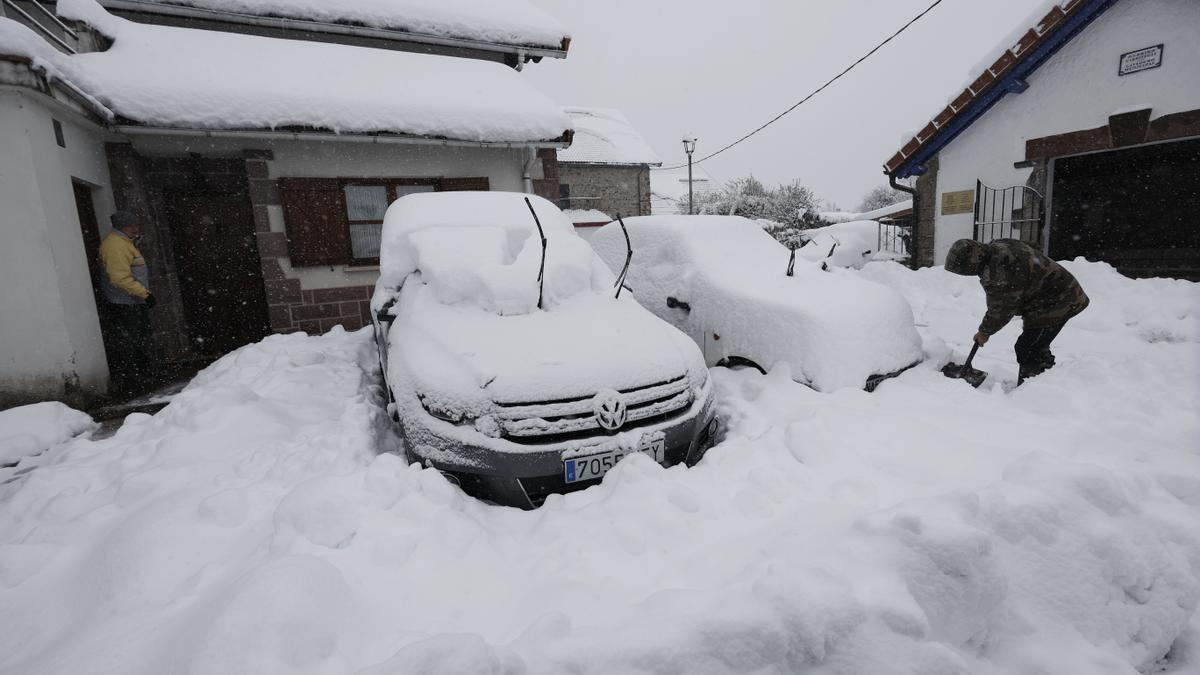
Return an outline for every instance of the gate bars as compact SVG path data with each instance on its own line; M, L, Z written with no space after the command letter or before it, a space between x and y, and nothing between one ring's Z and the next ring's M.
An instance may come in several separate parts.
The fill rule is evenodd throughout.
M1004 188L992 188L977 180L974 215L974 239L985 244L995 239L1018 239L1040 247L1044 222L1044 196L1035 189L1021 185Z

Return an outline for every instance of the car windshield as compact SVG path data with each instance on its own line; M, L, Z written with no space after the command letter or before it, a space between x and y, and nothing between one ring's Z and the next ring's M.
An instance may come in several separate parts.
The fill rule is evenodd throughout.
M412 272L420 272L422 282L431 287L437 299L444 304L473 306L497 314L522 314L538 309L539 281L543 252L539 231L523 195L498 193L460 193L456 194L423 194L404 197L389 209L385 222L381 255L381 276L398 288ZM535 197L529 201L534 205L547 240L542 291L544 308L549 308L583 292L611 284L611 274L586 243L575 234L570 223L556 207Z

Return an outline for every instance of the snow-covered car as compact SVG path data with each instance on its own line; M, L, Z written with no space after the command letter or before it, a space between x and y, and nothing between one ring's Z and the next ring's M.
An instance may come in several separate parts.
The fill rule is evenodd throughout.
M796 256L751 220L728 216L653 216L625 219L633 255L625 283L642 305L694 338L709 365L749 365L765 371L783 362L790 366L792 378L823 392L850 386L873 390L881 380L913 365L922 358L921 340L915 328L911 307L897 291L858 277L852 272ZM622 270L627 256L627 240L619 222L602 226L589 242L612 270Z
M445 472L468 493L522 508L538 507L548 495L592 486L625 455L641 451L664 465L698 462L716 434L712 388L701 352L689 338L639 305L628 292L615 296L615 277L556 206L539 197L499 192L446 192L407 195L391 205L383 221L380 274L372 301L375 331L393 415L412 459Z

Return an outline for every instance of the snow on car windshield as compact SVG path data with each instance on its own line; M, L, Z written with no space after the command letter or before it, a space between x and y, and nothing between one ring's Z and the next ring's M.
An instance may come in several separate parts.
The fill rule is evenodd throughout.
M418 193L401 198L388 209L384 222L380 258L381 276L377 288L384 292L400 287L409 275L420 270L422 281L431 287L440 302L450 305L465 305L500 314L521 314L537 310L542 249L538 229L523 194L496 192ZM577 234L569 220L551 203L537 196L529 196L547 239L543 288L543 306L549 308L585 291L611 284L611 274ZM376 304L383 302L377 291Z

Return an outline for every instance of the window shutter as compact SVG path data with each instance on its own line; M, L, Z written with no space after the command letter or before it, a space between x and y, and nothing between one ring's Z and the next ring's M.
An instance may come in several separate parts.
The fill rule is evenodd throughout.
M445 178L441 179L441 191L487 191L491 189L488 177L464 177L462 178Z
M296 267L342 264L351 262L349 230L343 193L339 181L332 179L304 178L281 178L279 181L290 262Z

